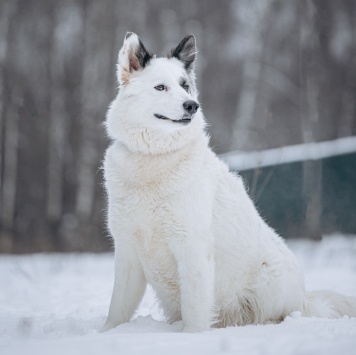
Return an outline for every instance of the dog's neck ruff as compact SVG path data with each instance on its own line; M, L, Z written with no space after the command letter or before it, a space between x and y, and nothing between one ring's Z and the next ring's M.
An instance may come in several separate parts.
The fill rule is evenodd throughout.
M192 142L201 139L203 137L207 139L206 135L202 132L205 126L205 122L203 121L194 120L184 129L168 133L166 132L161 132L155 129L138 127L140 128L129 128L124 132L116 137L115 138L124 145L125 145L128 150L132 152L139 152L145 154L157 155L175 152L181 149Z

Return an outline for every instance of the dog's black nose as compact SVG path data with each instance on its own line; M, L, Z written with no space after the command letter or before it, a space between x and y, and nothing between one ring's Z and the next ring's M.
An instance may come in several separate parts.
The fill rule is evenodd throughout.
M191 115L195 114L197 111L199 107L199 104L197 102L190 100L183 103L183 106L186 112L187 112Z

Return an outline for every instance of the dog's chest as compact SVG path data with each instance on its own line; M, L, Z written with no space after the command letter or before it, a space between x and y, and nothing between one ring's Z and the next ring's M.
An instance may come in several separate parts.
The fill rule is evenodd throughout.
M146 215L141 220L137 220L135 224L133 236L136 250L142 265L147 281L159 292L171 293L171 297L176 297L179 292L178 287L177 266L176 261L169 247L169 239L173 237L166 225L166 221L172 220L169 209L167 205L158 205L151 201L151 207L142 212Z
M116 212L117 211L116 219L120 225L120 230L127 231L126 237L132 238L137 253L141 262L147 281L153 285L156 290L171 293L176 295L178 291L178 285L176 261L169 247L170 238L174 238L174 230L172 230L172 222L176 218L173 209L175 196L169 195L160 189L160 185L152 183L152 184L138 186L133 179L129 183L122 182L121 187L111 192L117 204Z
M134 235L136 249L144 271L147 281L153 285L157 289L176 290L178 288L177 271L176 261L169 247L169 237L164 229L160 226L154 223L151 228L143 229L142 226L137 226Z
M107 155L105 163L105 174L111 217L108 222L116 225L112 234L117 238L131 238L140 260L148 282L152 284L158 292L168 293L170 299L178 297L179 292L178 287L177 264L170 247L170 242L184 231L185 222L181 215L182 207L180 202L197 174L190 171L194 164L184 156L174 157L162 162L157 157L153 161L145 160L136 160L117 150L111 149Z

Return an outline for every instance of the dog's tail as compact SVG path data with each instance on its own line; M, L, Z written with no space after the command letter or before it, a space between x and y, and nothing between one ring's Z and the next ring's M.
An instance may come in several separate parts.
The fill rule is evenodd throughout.
M304 307L304 315L310 317L333 318L339 318L345 316L356 317L356 297L345 296L334 292L328 291L314 291L312 292L307 292L306 297L306 301Z

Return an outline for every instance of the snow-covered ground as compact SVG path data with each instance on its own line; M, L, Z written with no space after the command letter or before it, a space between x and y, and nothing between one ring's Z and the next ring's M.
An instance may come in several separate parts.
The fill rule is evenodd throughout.
M134 320L102 334L98 332L104 321L110 300L113 277L113 254L56 254L48 255L38 254L21 256L0 255L0 354L70 355L111 354L224 354L284 354L323 354L352 355L356 354L356 319L346 317L336 320L303 318L297 313L291 315L278 325L263 325L217 329L202 333L190 334L181 333L181 322L169 326L165 322L152 292L149 288ZM301 262L305 271L307 289L328 289L356 296L356 237L335 236L324 237L322 243L315 243L308 241L293 241L289 243Z

